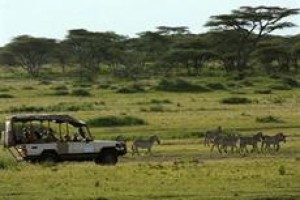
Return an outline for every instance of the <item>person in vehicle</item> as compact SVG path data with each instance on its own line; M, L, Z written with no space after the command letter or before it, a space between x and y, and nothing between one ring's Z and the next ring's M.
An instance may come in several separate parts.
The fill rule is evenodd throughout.
M46 137L45 141L48 142L56 142L58 139L55 137L54 132L52 128L49 128L46 133Z

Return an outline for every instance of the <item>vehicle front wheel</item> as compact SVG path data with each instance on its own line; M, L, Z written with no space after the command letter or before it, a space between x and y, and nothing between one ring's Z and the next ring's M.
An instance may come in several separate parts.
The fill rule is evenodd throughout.
M99 157L95 160L96 164L107 165L116 165L116 164L118 161L117 153L115 151L111 150L109 151L105 151L101 153L100 153Z
M45 152L44 154L43 152L39 160L41 163L54 163L58 162L58 157L55 153L49 152Z

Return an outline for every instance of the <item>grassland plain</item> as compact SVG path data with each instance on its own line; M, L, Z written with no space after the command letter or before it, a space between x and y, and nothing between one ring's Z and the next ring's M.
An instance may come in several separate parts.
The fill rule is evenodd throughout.
M70 199L80 200L125 199L256 199L300 199L300 107L300 90L296 88L289 90L274 90L269 94L261 94L254 91L268 89L268 84L274 84L275 80L256 79L251 81L254 85L197 93L183 93L157 91L151 86L158 81L148 81L149 88L144 92L128 94L118 93L116 87L128 84L124 82L117 82L112 89L101 89L95 84L78 86L70 82L62 81L43 82L12 79L8 78L1 81L0 94L9 94L0 99L0 118L2 122L7 115L15 114L16 111L27 113L36 112L45 112L66 113L80 119L87 120L105 116L130 116L137 117L146 121L146 125L117 127L94 127L90 130L97 139L110 139L122 134L129 140L128 147L134 137L147 137L154 134L159 135L162 139L162 144L154 147L152 155L133 156L129 154L122 158L116 167L108 167L98 166L90 162L78 163L68 162L52 166L23 163L15 163L6 151L0 149L0 199L18 200L25 199L47 199L51 200ZM246 135L261 131L266 134L274 134L282 131L289 136L287 142L278 153L241 155L237 154L220 154L216 152L211 153L209 148L203 146L202 131L221 125L226 131L235 131ZM230 97L241 97L250 99L252 103L242 104L221 104L222 99ZM79 88L83 89L91 93L86 97L72 95L72 91ZM63 85L70 95L56 95L55 91ZM258 118L275 119L281 120L262 123ZM76 106L71 108L67 105Z

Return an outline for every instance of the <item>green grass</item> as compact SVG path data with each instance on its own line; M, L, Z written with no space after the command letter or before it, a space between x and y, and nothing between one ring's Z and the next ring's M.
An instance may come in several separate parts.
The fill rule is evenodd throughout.
M300 90L296 86L291 90L282 90L272 89L271 94L265 87L269 85L282 84L281 80L276 80L263 77L247 78L247 81L239 82L222 78L218 80L212 80L208 78L190 78L183 84L189 84L191 90L180 89L180 93L172 91L156 91L155 87L161 83L158 79L146 80L138 84L142 87L153 87L145 92L141 92L128 94L116 92L116 88L99 89L98 85L60 81L51 81L51 85L32 80L20 79L12 79L7 75L6 80L0 81L3 92L14 96L14 98L0 98L0 118L3 123L6 116L11 114L36 112L36 108L42 108L41 112L59 113L68 114L85 121L96 119L96 126L91 127L92 134L98 139L112 139L119 135L123 135L129 141L128 146L129 150L133 139L139 137L147 138L151 135L159 135L163 144L154 146L152 155L148 155L143 151L141 156L133 156L129 153L114 167L108 167L98 166L91 162L76 163L68 162L52 166L24 163L15 163L7 151L0 150L0 199L16 200L39 199L57 200L64 199L75 200L126 199L130 200L157 199L185 199L189 200L208 199L240 199L244 200L265 199L300 199L300 147ZM228 132L238 132L243 135L250 135L260 131L269 135L282 132L288 135L287 143L282 145L278 153L240 155L236 154L220 154L216 152L211 153L209 148L202 146L204 131L221 125ZM136 126L119 126L115 124L108 127L99 126L98 119L102 119L108 116L114 116L118 119L133 116L144 121L146 125ZM223 104L221 100L233 97L232 90L246 91L238 96L242 98L250 99L253 103L239 104ZM68 95L58 96L52 94L58 91L75 91L79 87L93 95L78 96ZM284 121L284 123L260 123L255 119L273 116ZM114 84L118 89L122 85L131 86L135 83L115 79ZM199 86L209 83L221 83L216 85L212 84L210 90L200 90ZM221 85L226 86L226 90L221 90ZM295 85L294 81L288 80L289 83ZM27 107L33 108L26 110L20 110ZM19 108L14 111L10 108Z

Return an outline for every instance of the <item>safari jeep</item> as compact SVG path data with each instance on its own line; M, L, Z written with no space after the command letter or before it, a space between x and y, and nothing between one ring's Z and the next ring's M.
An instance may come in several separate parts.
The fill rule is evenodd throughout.
M90 133L89 129L86 123L82 121L74 119L73 117L66 115L30 114L32 115L15 115L6 119L5 124L5 129L2 133L1 141L5 148L8 148L15 158L30 161L38 161L43 162L47 161L52 162L56 162L70 160L84 161L87 160L93 160L98 164L113 165L117 163L118 157L126 154L126 144L122 141L112 141L94 140Z

